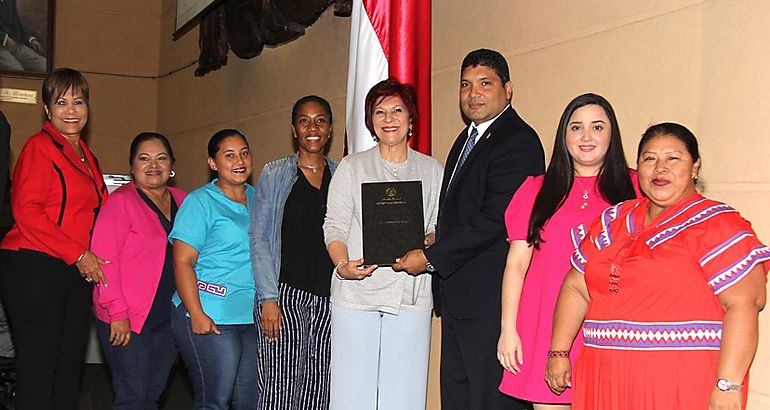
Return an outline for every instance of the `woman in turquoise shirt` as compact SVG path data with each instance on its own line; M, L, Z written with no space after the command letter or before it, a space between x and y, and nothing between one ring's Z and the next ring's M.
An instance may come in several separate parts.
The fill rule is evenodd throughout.
M233 410L255 409L257 401L256 350L257 335L252 312L255 290L250 261L248 231L253 187L246 183L252 172L252 160L247 139L236 130L222 130L213 135L208 144L208 166L217 173L218 178L190 193L178 212L174 227L169 237L173 242L174 266L177 290L173 300L176 307L172 326L175 339L193 384L195 409L228 409L231 401Z

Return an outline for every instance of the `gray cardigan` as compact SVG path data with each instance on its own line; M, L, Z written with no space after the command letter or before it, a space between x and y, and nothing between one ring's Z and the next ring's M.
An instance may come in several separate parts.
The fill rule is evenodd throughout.
M422 180L425 233L434 232L437 217L439 197L443 171L441 164L433 158L408 148L406 165L400 168L396 177L390 169L400 166L396 164L385 163L380 154L379 149L376 145L372 149L345 157L340 163L330 183L327 204L327 211L324 226L325 241L327 245L333 241L346 243L351 260L363 258L361 199L361 183L370 182ZM427 310L432 309L431 276L427 274L412 276L404 272L395 272L389 267L380 267L364 280L343 280L332 273L331 302L344 307L363 310L374 310L397 315L400 309Z

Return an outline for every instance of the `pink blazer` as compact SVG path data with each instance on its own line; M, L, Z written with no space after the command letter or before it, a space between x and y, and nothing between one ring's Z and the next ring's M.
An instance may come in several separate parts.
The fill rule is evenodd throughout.
M95 314L98 319L107 323L119 320L129 319L132 331L139 333L142 329L152 304L159 282L165 258L167 235L154 211L150 209L138 193L134 184L130 183L115 190L102 208L95 223L91 246L92 252L111 263L102 266L108 286L95 286L93 295ZM177 205L181 205L186 193L178 189L169 187L169 191Z

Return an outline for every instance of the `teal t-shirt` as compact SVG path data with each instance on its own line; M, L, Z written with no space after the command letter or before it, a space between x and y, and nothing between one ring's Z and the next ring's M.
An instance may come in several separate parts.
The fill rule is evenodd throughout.
M217 324L229 325L254 323L253 312L255 285L251 269L248 231L250 219L250 211L254 189L251 185L246 184L247 207L231 200L214 184L215 180L195 190L188 195L177 213L173 229L169 235L169 240L179 239L200 252L194 269L197 276L200 301L204 312ZM172 298L176 307L181 303L180 296L176 292Z

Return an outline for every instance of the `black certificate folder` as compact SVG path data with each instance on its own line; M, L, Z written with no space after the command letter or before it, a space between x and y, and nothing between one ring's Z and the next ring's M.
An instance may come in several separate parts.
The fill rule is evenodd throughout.
M364 265L392 266L396 260L410 250L424 248L424 225L422 187L422 181L401 181L397 182L380 182L362 183L362 206Z

